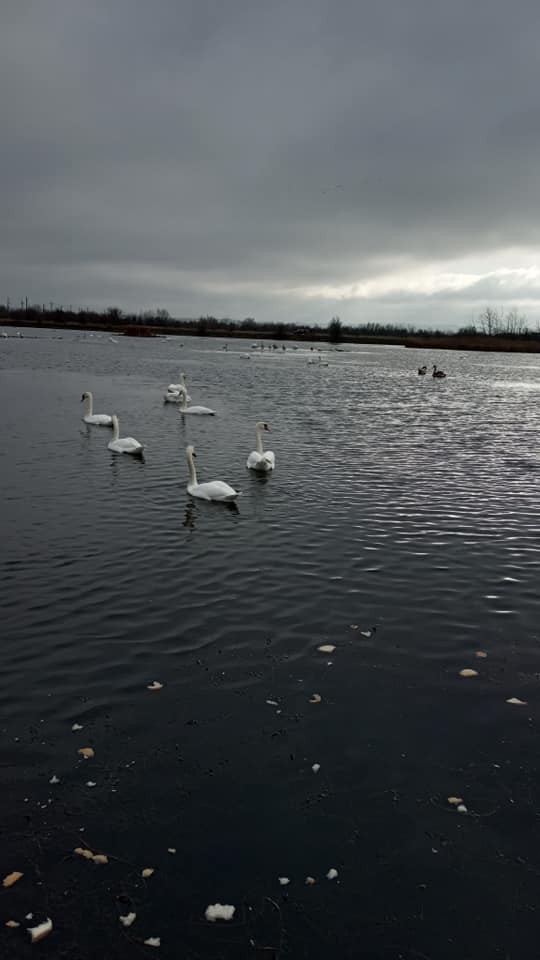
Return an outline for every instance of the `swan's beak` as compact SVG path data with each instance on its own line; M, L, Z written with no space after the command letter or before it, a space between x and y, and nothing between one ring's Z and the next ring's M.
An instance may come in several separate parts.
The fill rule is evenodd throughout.
M272 432L271 429L268 424L264 424L264 429L265 431Z
M193 450L192 455L193 458L197 458L197 455L195 451L194 452Z
M85 397L83 396L85 395L81 396L81 402L84 401Z

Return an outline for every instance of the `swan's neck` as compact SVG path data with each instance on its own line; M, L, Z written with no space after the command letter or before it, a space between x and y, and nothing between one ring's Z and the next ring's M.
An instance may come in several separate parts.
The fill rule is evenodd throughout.
M184 373L181 372L180 375L180 382L184 388L185 390L186 388L185 380L184 376Z
M188 461L190 480L190 485L197 485L197 477L196 470L192 453L190 452L188 455Z
M118 440L119 438L119 423L117 418L116 415L113 419L113 440Z
M93 416L93 397L92 393L88 392L86 399L87 409L87 415Z
M182 399L179 405L179 409L181 413L182 412L188 409L186 399L185 393L182 394Z
M264 452L261 428L257 427L256 430L256 448L257 452L262 456Z

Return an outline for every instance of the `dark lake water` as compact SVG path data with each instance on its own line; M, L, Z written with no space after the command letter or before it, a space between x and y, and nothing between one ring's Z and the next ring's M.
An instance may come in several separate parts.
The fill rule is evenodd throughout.
M50 332L0 340L1 474L1 870L25 873L15 886L2 890L1 958L127 958L365 958L369 960L526 960L538 957L540 792L539 765L540 361L527 355L431 353L386 347L352 347L323 353L328 366L309 365L310 349L268 351L216 340L135 340ZM82 424L81 392L94 391L96 413L118 413L122 432L146 444L144 462L107 451L111 431ZM184 450L194 443L200 480L221 479L243 489L237 511L189 498ZM277 470L261 480L244 469L259 418L270 422ZM216 418L184 417L161 396L183 369L193 401L214 407ZM236 905L232 922L206 923L203 911L214 902ZM33 946L25 928L50 916L55 927L48 938ZM443 382L417 376L423 362L437 362L449 375ZM111 859L100 866L71 852L81 844ZM129 930L117 918L132 911L138 916ZM96 756L84 761L76 750L91 745ZM447 802L450 796L463 797L464 814ZM161 937L160 948L142 945L147 937ZM332 655L318 652L320 644L336 645ZM461 678L463 668L477 669L478 677Z

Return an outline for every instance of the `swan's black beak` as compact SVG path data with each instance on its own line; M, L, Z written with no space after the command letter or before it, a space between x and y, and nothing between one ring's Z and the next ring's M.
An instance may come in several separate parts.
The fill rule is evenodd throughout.
M197 458L197 455L195 451L193 451L192 454L193 458Z
M270 432L272 432L271 429L268 424L265 423L264 426L264 430Z
M82 396L81 397L81 402L84 401L85 397L84 395Z

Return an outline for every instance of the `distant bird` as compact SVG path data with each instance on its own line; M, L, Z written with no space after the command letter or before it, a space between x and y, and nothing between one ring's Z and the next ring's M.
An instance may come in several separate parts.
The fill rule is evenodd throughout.
M175 392L184 391L186 395L186 400L189 402L191 399L187 391L187 387L185 381L185 377L184 373L180 373L180 382L177 384L169 384L166 392Z
M216 480L199 484L197 481L197 477L194 459L196 456L194 448L192 445L186 447L186 458L188 463L189 473L189 481L187 485L187 492L193 497L208 501L225 502L232 502L236 500L241 492L237 491L228 484L220 480Z
M436 365L433 365L433 372L432 374L433 378L444 378L446 377L446 373L441 370L438 370Z
M425 365L419 368L418 369L418 375L426 375L427 371L427 365Z
M263 431L271 432L268 424L264 422L256 422L256 450L251 452L246 463L247 468L253 470L260 472L269 472L273 470L275 466L275 454L271 451L264 451L263 447L262 434Z
M113 429L113 440L108 443L108 449L115 453L124 454L129 454L140 457L143 453L143 446L135 439L131 437L119 438L119 421L117 415L112 415Z
M93 414L93 394L89 391L82 393L81 402L87 400L87 411L84 417L82 418L84 422L91 425L113 427L113 420L111 415L105 415Z

